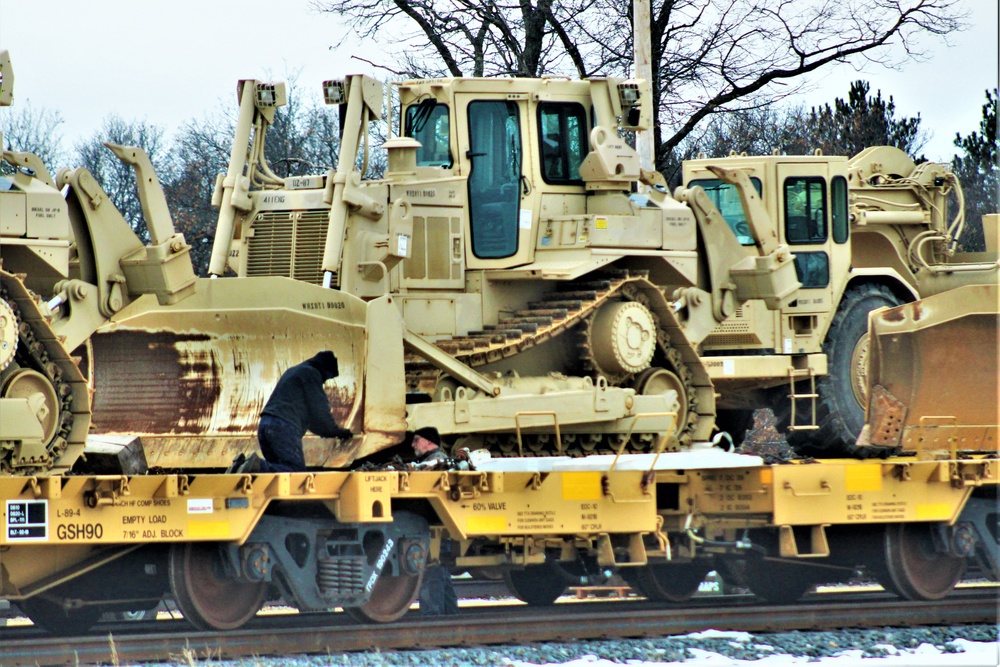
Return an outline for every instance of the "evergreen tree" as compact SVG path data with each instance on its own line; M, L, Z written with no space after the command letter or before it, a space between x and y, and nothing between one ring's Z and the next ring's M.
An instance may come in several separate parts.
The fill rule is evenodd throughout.
M828 104L811 109L805 129L811 147L822 149L824 154L854 156L866 147L882 145L894 146L906 152L917 162L926 161L923 156L917 156L927 141L920 127L920 116L896 119L894 99L883 100L880 89L873 97L869 95L870 86L867 82L859 80L852 83L847 100L836 98L832 107Z
M982 118L979 129L964 137L957 133L954 144L964 152L965 156L954 156L953 169L962 184L964 194L966 227L959 239L962 248L969 251L984 250L985 246L982 222L982 215L998 212L998 191L1000 185L1000 144L997 134L998 89L985 90L987 101L982 107Z

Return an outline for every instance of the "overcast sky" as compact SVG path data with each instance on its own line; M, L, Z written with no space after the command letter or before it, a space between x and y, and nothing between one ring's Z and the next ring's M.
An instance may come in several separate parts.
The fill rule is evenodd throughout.
M287 72L299 73L299 84L319 93L321 80L358 72L383 76L368 65L350 57L352 52L375 62L384 58L379 45L363 44L338 51L328 49L345 32L336 17L311 11L308 0L265 1L261 0L174 0L154 3L134 0L0 0L0 47L10 51L16 76L15 103L61 111L65 123L61 126L64 150L97 131L103 118L114 111L126 119L145 119L172 134L182 122L220 109L220 103L235 105L235 89L238 78L283 78ZM973 24L970 30L950 36L950 46L939 38L926 37L922 44L931 55L927 62L909 64L901 73L878 68L858 72L848 66L822 72L814 78L816 89L792 100L813 106L847 96L851 80L863 78L897 102L897 117L921 115L924 130L933 135L925 150L927 158L948 160L955 151L952 141L956 132L966 135L978 129L985 90L998 85L998 0L964 0Z

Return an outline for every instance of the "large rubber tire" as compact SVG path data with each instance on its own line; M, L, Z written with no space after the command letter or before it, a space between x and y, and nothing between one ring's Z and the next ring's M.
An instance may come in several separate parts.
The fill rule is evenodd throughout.
M823 457L865 457L855 444L864 424L867 368L865 362L867 355L868 314L877 308L898 306L902 303L886 286L873 284L863 284L849 288L845 293L832 322L822 349L828 359L828 374L816 379L816 421L818 430L790 431L791 407L786 388L775 402L774 409L779 430L785 432L788 443L800 455ZM810 401L802 399L796 409L797 419L811 411ZM796 389L800 393L806 393L799 382Z

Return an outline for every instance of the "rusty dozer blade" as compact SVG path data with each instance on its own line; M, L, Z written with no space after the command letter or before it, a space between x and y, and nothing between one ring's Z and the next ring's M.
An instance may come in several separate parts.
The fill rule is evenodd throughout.
M94 398L94 431L103 434L131 434L139 436L150 468L225 468L237 453L257 450L256 431L260 412L283 371L323 350L332 350L339 360L339 376L325 385L336 422L359 435L349 442L307 436L304 444L307 466L339 467L400 441L405 431L405 394L401 324L398 310L387 296L368 303L347 294L279 277L198 280L194 295L177 304L164 306L148 295L133 302L92 338L89 348ZM367 383L377 383L378 391L368 391Z
M998 325L1000 321L1000 289L995 284L966 286L898 307L873 312L870 317L869 394L867 441L858 444L895 448L926 455L946 450L952 457L959 452L997 452L1000 417L998 402Z

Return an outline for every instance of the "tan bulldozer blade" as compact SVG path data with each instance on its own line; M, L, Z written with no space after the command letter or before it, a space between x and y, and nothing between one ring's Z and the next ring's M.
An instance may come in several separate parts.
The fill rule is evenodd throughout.
M869 445L900 448L905 451L928 455L934 452L997 452L1000 417L998 403L998 325L1000 321L1000 289L995 284L966 286L901 306L872 313L869 326L872 338L869 366L870 397L868 413Z

